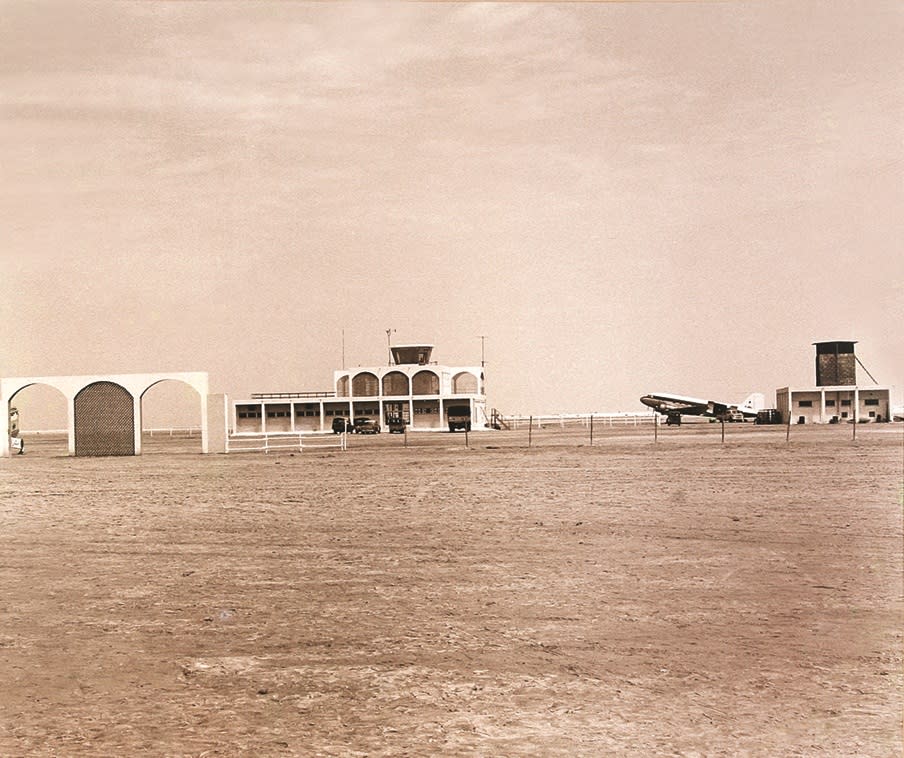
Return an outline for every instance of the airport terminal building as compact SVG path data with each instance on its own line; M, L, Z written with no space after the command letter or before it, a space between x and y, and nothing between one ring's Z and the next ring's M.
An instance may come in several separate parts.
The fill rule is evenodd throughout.
M856 367L859 361L854 354L854 341L815 342L816 349L816 387L781 388L776 390L776 406L785 420L795 423L883 422L892 420L890 387L877 385L857 386Z
M484 371L482 366L445 366L432 361L433 344L391 346L392 365L334 370L334 389L324 392L285 392L252 394L251 399L232 402L231 424L235 434L300 433L331 432L335 417L372 419L384 427L390 417L401 417L411 431L448 429L449 409L466 406L470 412L471 428L482 429L488 426Z

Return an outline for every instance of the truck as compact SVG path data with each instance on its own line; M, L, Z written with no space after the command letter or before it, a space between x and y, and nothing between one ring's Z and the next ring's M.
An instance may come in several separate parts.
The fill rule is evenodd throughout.
M781 412L777 409L772 408L770 409L762 409L758 411L754 423L758 425L767 424L782 424L782 417Z
M447 414L449 431L453 432L459 429L466 431L471 431L471 411L469 405L448 406Z

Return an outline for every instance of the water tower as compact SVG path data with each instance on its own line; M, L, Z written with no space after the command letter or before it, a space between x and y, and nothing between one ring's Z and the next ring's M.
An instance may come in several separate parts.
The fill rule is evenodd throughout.
M856 359L854 351L855 341L828 341L812 343L816 346L816 386L856 386Z

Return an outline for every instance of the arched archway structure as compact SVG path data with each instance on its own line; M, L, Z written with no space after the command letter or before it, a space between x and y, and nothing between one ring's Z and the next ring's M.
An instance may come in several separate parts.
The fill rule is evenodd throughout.
M0 378L0 404L2 408L4 426L13 400L19 391L35 384L47 385L60 391L66 397L68 449L70 455L137 455L141 453L141 398L150 387L164 380L173 380L187 384L198 393L201 412L202 453L209 453L208 430L208 405L209 381L207 372L184 372L176 373ZM9 437L4 428L0 437L0 456L10 456Z

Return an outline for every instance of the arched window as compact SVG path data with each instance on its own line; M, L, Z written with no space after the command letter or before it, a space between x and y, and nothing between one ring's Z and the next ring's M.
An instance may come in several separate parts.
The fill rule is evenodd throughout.
M337 380L336 391L338 397L348 397L349 391L349 379L348 375L343 375Z
M354 376L352 383L353 397L373 397L378 395L379 387L379 382L377 376L369 372L363 372Z
M439 395L439 377L435 372L423 370L414 375L412 383L413 387L412 394L417 395Z
M387 374L383 377L383 396L401 396L408 395L408 377L404 374L398 371L394 371Z
M475 394L478 392L477 383L477 378L472 374L467 372L463 372L453 376L453 394Z

